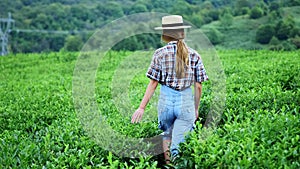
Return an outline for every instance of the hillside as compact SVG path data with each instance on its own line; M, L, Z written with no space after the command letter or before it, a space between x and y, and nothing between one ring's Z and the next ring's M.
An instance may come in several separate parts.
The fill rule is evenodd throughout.
M163 0L140 0L136 1L132 0L121 0L113 1L103 0L99 1L95 0L14 0L2 0L0 8L0 18L7 18L8 12L12 12L12 16L15 21L15 26L12 30L9 40L9 50L14 53L52 51L66 50L71 51L79 51L81 47L94 31L96 29L120 17L141 12L160 12L183 15L185 19L198 27L209 28L213 27L222 34L218 37L210 37L216 33L216 31L208 34L214 44L221 48L243 48L247 49L260 48L268 48L274 44L265 43L270 41L270 37L266 40L264 40L264 45L258 44L255 37L259 26L267 23L274 25L274 31L278 32L281 28L285 30L286 22L295 22L296 24L289 24L288 28L290 31L282 32L289 37L281 39L281 35L274 34L270 36L278 37L280 42L276 44L278 48L290 50L299 48L300 39L296 36L300 36L299 15L299 10L300 0L266 0L262 1L238 0L234 1L224 0L177 0L173 1ZM146 35L141 37L133 37L123 43L118 45L118 49L134 50L141 49L147 49L150 47L156 47L160 45L160 37L153 35ZM128 48L127 41L136 44L133 48ZM139 40L143 40L143 45L136 45ZM287 15L290 21L286 21Z
M201 29L205 32L209 32L213 29L218 30L222 35L222 41L216 45L217 48L228 49L240 49L238 48L247 49L267 49L271 46L267 44L262 44L258 43L255 39L257 31L261 25L271 24L270 16L264 16L258 19L252 19L247 15L243 15L241 16L237 16L233 18L232 25L226 28L223 27L221 21L215 21L208 24L202 26ZM300 6L296 6L292 7L285 7L281 9L284 17L294 16L292 17L295 22L295 26L300 28ZM278 43L286 42L284 40Z

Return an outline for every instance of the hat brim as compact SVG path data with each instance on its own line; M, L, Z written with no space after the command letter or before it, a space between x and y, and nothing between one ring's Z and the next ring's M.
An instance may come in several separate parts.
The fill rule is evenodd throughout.
M188 25L184 25L182 26L168 27L156 27L153 29L158 30L170 30L179 29L190 28L192 27Z

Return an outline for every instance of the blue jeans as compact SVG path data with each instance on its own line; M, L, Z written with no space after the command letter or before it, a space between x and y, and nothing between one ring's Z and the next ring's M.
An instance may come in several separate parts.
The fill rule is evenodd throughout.
M170 146L171 155L174 156L179 153L179 144L184 141L186 134L193 129L194 124L195 120L195 116L194 97L191 88L188 88L182 91L177 91L166 86L162 85L161 87L158 105L158 116L159 128L164 131L163 140L171 140L171 148Z

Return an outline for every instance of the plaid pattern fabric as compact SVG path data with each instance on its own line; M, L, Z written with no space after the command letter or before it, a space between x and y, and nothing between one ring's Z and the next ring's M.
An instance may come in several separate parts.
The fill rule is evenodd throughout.
M156 50L154 54L150 65L146 75L148 78L153 79L157 81L162 84L179 91L191 86L195 82L202 82L208 80L208 76L207 75L203 64L200 55L194 50L188 47L189 55L189 66L185 68L185 77L178 79L176 76L175 70L176 46L177 41L172 41L165 46Z

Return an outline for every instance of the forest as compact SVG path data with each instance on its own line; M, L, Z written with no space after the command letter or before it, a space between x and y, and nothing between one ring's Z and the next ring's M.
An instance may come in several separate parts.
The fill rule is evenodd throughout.
M119 0L115 1L103 0L100 1L94 0L17 0L13 1L9 0L2 0L0 8L0 18L7 18L9 11L16 22L9 37L9 52L16 53L46 52L63 50L70 51L79 51L82 46L98 27L100 28L110 22L121 17L136 13L145 12L159 12L182 15L184 19L201 29L217 48L234 49L238 48L249 49L293 50L300 48L300 14L299 12L300 0L238 0L234 1L224 0L178 0L174 1L162 0ZM147 34L134 36L124 40L114 47L115 50L136 50L147 49L160 46L160 37L158 34L152 35Z

